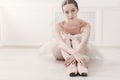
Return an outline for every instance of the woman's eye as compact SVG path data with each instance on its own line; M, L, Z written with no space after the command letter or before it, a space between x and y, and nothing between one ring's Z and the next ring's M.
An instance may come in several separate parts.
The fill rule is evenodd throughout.
M67 11L64 13L68 14L70 12Z
M75 12L74 8L72 11L71 9L71 12Z

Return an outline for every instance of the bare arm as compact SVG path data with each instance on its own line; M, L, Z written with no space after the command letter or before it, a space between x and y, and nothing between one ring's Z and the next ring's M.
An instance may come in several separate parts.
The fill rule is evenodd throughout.
M82 38L81 42L76 50L76 51L73 55L78 62L80 61L84 66L88 67L85 59L82 55L81 57L81 53L83 53L85 49L89 39L90 33L90 24L86 23L85 23L82 28L81 31L82 29Z
M85 49L89 39L90 33L90 24L89 24L85 22L85 23L82 29L82 36L81 43L80 43L78 48L76 50L78 53L82 53Z
M62 38L61 34L62 28L60 24L58 24L60 23L56 24L55 29L55 36L57 41L60 48L64 50L70 54L72 54L76 51L74 49L66 45L63 39Z

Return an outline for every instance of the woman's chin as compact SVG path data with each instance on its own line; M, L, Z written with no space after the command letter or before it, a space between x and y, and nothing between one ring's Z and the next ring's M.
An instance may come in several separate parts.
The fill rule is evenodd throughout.
M75 19L73 18L68 19L71 21L72 21Z

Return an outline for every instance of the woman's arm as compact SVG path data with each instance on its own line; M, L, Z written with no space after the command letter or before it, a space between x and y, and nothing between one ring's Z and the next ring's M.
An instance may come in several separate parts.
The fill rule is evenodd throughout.
M87 65L86 61L83 56L80 55L84 52L89 39L90 33L90 24L89 24L85 22L85 24L83 26L81 30L82 32L82 37L81 42L76 50L76 51L73 55L78 62L80 61L83 65L87 67Z
M60 23L59 23L55 25L55 36L57 41L60 48L64 50L70 54L72 54L76 51L74 49L66 45L63 39L62 40L61 31L63 31L63 30Z
M79 53L85 52L84 51L85 49L89 39L90 33L90 24L85 22L85 23L81 29L82 33L82 37L81 42L79 45L79 47L75 50Z

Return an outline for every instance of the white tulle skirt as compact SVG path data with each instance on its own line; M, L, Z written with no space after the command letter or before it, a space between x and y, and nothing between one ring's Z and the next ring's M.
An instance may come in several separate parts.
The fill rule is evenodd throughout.
M64 41L66 44L67 45L72 48L76 50L76 48L77 50L81 42L82 36L81 38L81 34L77 34L73 35L64 33L62 36ZM70 54L63 50L61 50L61 53L65 60ZM81 54L86 60L89 60L89 58L86 54L86 49L84 50L83 51Z
M93 59L101 59L102 57L101 53L100 55L99 53L100 53L98 48L93 44L88 42L88 43L85 50L83 54L82 54L84 58L88 60ZM48 41L41 46L39 50L40 54L44 55L45 54L53 54L53 47L54 49L57 43L55 39L50 39L52 40ZM74 35L67 34L66 36L66 33L63 37L66 43L66 44L70 46L70 39L72 39L72 44L73 48L77 48L79 43L81 42L81 35L80 34ZM70 56L63 50L61 50L61 53L64 58L67 58L65 57Z

